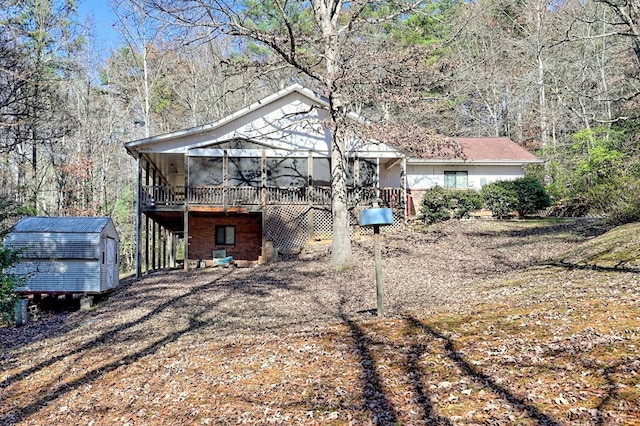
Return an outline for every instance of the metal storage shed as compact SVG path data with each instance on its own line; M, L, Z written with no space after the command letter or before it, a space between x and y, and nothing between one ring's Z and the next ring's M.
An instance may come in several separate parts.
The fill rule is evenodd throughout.
M99 294L115 288L119 282L119 238L112 220L107 217L26 217L19 221L5 239L4 244L6 248L22 250L21 261L6 271L26 278L25 286L15 289L21 293L34 293L67 294L75 293L90 294Z

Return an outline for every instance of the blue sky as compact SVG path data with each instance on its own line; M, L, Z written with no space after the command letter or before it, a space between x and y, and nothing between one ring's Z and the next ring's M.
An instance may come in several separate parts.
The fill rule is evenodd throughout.
M110 4L110 0L79 0L78 13L80 23L83 23L89 16L93 16L95 23L94 32L99 37L98 46L109 50L118 44L119 34L113 25L117 22L117 18L111 9Z

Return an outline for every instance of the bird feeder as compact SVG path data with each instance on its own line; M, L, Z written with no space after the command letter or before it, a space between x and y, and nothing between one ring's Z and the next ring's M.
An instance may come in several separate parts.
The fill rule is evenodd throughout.
M377 299L377 316L383 316L383 290L382 267L380 240L380 225L391 225L393 222L392 208L382 208L378 207L378 202L375 202L373 208L365 209L360 211L359 222L359 226L372 226L374 234L374 253Z

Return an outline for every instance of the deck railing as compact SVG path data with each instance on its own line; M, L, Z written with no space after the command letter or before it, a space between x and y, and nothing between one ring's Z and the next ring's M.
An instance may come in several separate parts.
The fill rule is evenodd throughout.
M262 188L252 187L199 186L187 188L187 200L189 204L202 205L231 206L262 205ZM266 205L285 205L294 204L331 205L331 188L327 187L264 187ZM380 189L368 187L366 188L348 188L347 193L347 204L352 205L363 205L370 206L375 199L379 198L383 206L396 208L401 206L402 188L384 188ZM141 201L143 207L168 206L179 206L185 204L185 188L181 186L173 186L162 185L158 186L142 186Z

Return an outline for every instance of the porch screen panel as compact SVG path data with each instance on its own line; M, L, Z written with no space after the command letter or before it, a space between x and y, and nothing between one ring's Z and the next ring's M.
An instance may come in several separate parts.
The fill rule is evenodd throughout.
M346 179L346 183L347 187L353 187L354 185L355 169L355 159L351 158L348 158L347 161Z
M274 187L299 187L306 186L308 181L308 158L267 158L267 185Z
M375 160L359 159L359 183L360 187L377 187L377 166Z
M240 186L261 187L261 158L257 157L229 157L228 162L228 182L229 186Z
M360 187L377 187L377 166L375 160L361 159L363 158L357 159L350 158L347 162L347 169L346 182L348 187L355 187L355 163L358 162L358 172L359 178L357 184Z
M330 159L322 157L323 158L313 158L313 185L321 187L329 187L331 184Z
M192 186L219 186L223 185L223 158L207 157L189 157L189 184Z

